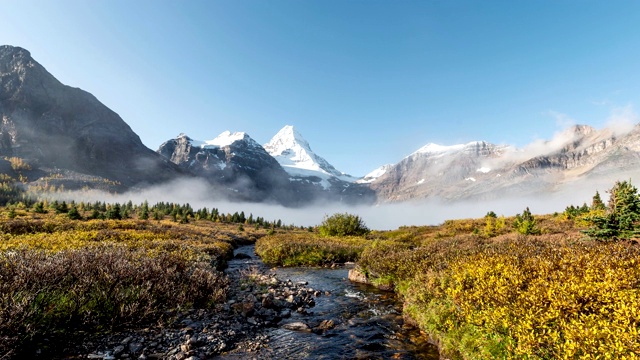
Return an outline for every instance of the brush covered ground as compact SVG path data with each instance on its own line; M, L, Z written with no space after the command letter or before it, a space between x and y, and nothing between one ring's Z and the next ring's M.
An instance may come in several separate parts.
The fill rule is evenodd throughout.
M454 359L609 359L634 358L640 354L640 338L638 334L640 323L640 246L632 239L613 241L586 236L584 230L593 225L588 219L604 214L602 207L592 209L571 207L561 214L534 216L527 210L515 217L498 217L491 213L481 219L450 220L438 226L403 227L392 231L374 231L359 237L349 237L342 241L337 237L322 237L315 233L282 234L257 240L256 250L264 261L280 265L310 264L319 257L318 266L337 258L336 253L351 255L340 259L356 261L356 267L372 284L395 291L403 300L405 318L417 326L439 346L442 356ZM320 256L323 252L329 255L324 260Z
M159 220L143 220L134 215L127 219L111 220L70 220L79 217L85 219L91 216L91 209L60 212L36 202L33 206L13 205L0 209L0 358L20 358L26 349L40 348L43 354L59 354L66 344L81 341L84 335L170 322L182 311L193 308L211 308L226 301L230 279L221 271L233 254L233 247L251 242L273 230L258 226L247 226L246 230L240 225L216 221L191 219L186 223L173 220L171 216L158 216Z
M389 231L365 231L360 235L327 231L323 227L300 229L241 214L220 214L216 211L191 211L189 207L166 204L150 207L146 204L137 207L96 204L84 206L39 203L9 205L0 209L0 357L20 357L21 349L37 347L54 354L67 343L89 334L169 322L186 309L215 307L227 300L230 280L221 271L238 244L256 242L256 251L267 264L290 266L324 266L338 262L355 261L357 270L371 283L395 291L404 301L404 314L439 345L442 355L455 359L480 359L633 358L640 354L638 327L640 320L640 248L634 240L640 216L640 199L635 188L620 188L621 199L612 208L628 210L619 214L610 213L603 204L569 208L562 214L532 216L528 209L514 217L499 217L491 212L481 219L449 220L438 226L411 226ZM621 197L629 190L630 201ZM582 232L597 225L597 231Z

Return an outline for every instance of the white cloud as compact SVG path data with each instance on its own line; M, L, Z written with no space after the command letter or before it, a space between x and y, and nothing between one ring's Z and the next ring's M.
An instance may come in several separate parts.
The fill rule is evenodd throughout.
M564 129L565 129L572 126L577 124L576 120L566 114L552 110L551 110L547 113L551 116L556 120L556 124L559 128Z
M638 123L639 119L638 115L635 111L632 105L628 105L624 107L614 108L611 113L606 122L606 128L611 130L617 136L623 135L627 133L632 130L634 126Z

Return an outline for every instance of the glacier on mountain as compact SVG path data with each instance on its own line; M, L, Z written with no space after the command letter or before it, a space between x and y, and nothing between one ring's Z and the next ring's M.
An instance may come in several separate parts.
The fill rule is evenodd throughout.
M329 179L333 178L347 182L356 182L357 178L339 171L326 160L313 152L308 142L290 125L286 125L266 144L263 146L266 151L277 160L284 169L288 173L293 177L318 177L322 179L321 183L323 187L327 188L330 184Z

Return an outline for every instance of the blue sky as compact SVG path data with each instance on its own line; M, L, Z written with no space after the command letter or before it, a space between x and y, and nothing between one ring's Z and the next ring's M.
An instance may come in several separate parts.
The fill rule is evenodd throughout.
M429 142L447 145L478 140L521 146L538 139L548 139L572 122L603 128L613 114L635 114L640 97L640 1L341 1L229 0L175 1L81 0L1 0L0 9L3 15L0 43L24 47L61 82L87 90L120 115L152 150L182 132L201 140L211 139L226 130L246 132L264 144L284 125L294 125L310 143L314 151L343 171L360 176L383 164L396 162Z

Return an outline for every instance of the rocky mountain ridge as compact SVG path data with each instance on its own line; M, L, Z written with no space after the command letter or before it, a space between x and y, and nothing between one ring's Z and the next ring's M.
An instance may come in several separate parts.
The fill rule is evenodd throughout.
M448 146L428 144L394 165L381 176L372 181L369 186L377 192L379 202L393 202L437 198L445 200L478 199L495 199L510 195L531 195L553 192L566 185L577 184L584 180L605 183L618 179L640 174L640 125L626 133L617 134L609 129L597 130L587 125L575 125L553 139L534 148L517 149L509 146L499 146L484 142L474 142L467 144Z
M22 181L32 185L44 186L53 182L68 189L91 188L120 191L186 178L204 179L218 197L238 201L268 202L291 206L302 206L321 201L336 201L351 204L366 204L422 200L436 198L451 201L465 199L490 199L513 195L549 193L563 186L579 184L584 181L611 181L640 175L640 125L624 133L607 129L598 130L584 125L573 126L549 141L532 145L522 149L480 141L448 146L429 143L396 163L383 166L358 179L338 170L325 159L313 152L309 143L293 126L284 126L264 147L243 132L225 132L210 141L197 141L184 134L167 141L155 152L144 146L140 139L122 119L88 92L62 84L33 59L28 51L18 47L0 45L0 172L14 178L26 176ZM11 161L24 161L29 167L18 175Z
M280 161L268 153L266 149L245 133L225 131L213 140L207 141L195 140L183 134L162 144L157 152L186 171L206 180L219 187L218 191L223 191L227 198L246 201L268 201L294 206L304 206L316 201L337 201L351 204L364 203L373 203L375 199L373 192L365 186L344 181L326 170L339 172L325 160L311 152L307 142L298 135L295 145L306 144L297 158L307 168L297 168L294 161L286 157L290 152L282 147L295 143L285 141L270 147L273 152L276 147L282 149ZM285 162L288 166L282 166L281 161Z
M33 59L27 50L11 46L0 46L0 137L0 156L25 158L31 167L43 170L36 175L44 176L54 174L59 177L64 173L56 169L62 169L107 179L125 187L163 182L184 175L178 168L143 145L140 139L122 119L88 92L62 84Z

